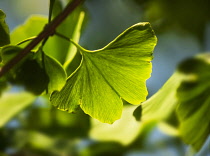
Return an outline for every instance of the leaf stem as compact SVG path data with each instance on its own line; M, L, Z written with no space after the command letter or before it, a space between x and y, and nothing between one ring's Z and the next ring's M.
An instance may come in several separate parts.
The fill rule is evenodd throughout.
M0 77L1 77L6 73L14 66L26 56L30 51L44 39L54 34L55 30L64 20L69 14L75 10L75 8L83 2L85 1L83 0L74 0L70 3L69 3L63 11L48 25L47 25L41 33L33 40L18 54L6 64L0 69Z
M35 36L28 38L16 44L19 45L20 45L24 43L32 40L36 38L38 36Z
M85 49L81 46L71 39L62 34L58 32L55 32L55 36L56 34L57 36L62 38L70 42L79 49L85 51L89 51Z

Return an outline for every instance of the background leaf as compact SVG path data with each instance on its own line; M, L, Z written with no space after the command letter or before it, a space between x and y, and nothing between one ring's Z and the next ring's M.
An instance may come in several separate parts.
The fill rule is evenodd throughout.
M5 91L5 90L7 87L7 82L5 77L2 77L0 80L0 98L3 91ZM0 65L0 67L1 67L1 66Z
M37 59L37 53L30 52L25 58L18 63L16 65L6 76L7 76L7 80L11 83L17 85L21 85L25 87L25 89L37 95L41 94L47 87L47 86L49 82L49 78L41 64ZM9 60L19 53L19 52L23 49L17 46L13 46L9 45L10 46L4 46L1 51L2 60L3 64L7 63ZM35 76L38 75L37 77Z
M210 66L209 61L210 56L207 52L207 54L201 54L194 58L186 60L179 65L178 69L165 84L161 89L148 100L142 104L142 121L153 120L159 121L164 120L170 120L171 117L175 118L178 117L179 121L178 126L179 134L187 144L191 145L194 149L198 151L202 146L207 139L210 133L209 131L210 127L210 118L208 114L210 109L209 89L210 87L209 79L210 77L209 70L210 72ZM169 128L166 127L165 130Z
M151 69L152 52L156 43L156 38L151 28L149 23L139 23L129 28L120 35L104 48L96 51L88 51L79 46L78 46L83 56L83 60L79 68L69 77L65 86L60 92L54 92L51 97L51 101L58 109L65 110L69 112L74 112L76 108L80 105L84 112L95 118L107 123L111 123L120 118L122 110L122 102L120 97L133 104L139 104L146 99L147 91L145 81L150 77Z
M19 92L17 93L6 93L2 94L1 98L0 99L0 127L4 126L12 117L27 106L29 105L34 101L35 97L35 96L29 93L23 92Z
M31 15L25 22L25 23L17 27L12 31L11 36L11 44L16 44L26 39L31 37L36 36L44 29L45 24L47 24L47 17L39 15ZM24 44L20 46L23 47L24 47L25 44Z
M9 30L8 26L5 22L5 20L6 16L4 12L0 9L0 35L1 33L0 38L0 47L11 43L10 42Z
M141 123L136 121L132 114L136 106L125 106L123 110L122 117L117 121L111 125L102 123L97 120L92 118L91 121L92 124L90 132L90 137L95 140L104 141L113 141L121 143L123 145L127 145L131 143L139 134Z
M56 90L60 90L64 85L66 82L66 74L61 64L57 61L51 57L43 53L43 58L42 55L42 51L35 52L37 53L32 52L14 67L10 72L9 79L13 84L17 84L25 86L26 89L36 94L40 94L45 90L46 90L50 93ZM17 46L13 46L9 45L11 46L5 46L1 49L2 63L5 64L22 50L23 49ZM38 77L34 76L36 75L40 75ZM44 61L41 60L44 59Z
M143 121L150 120L154 120L158 121L163 120L170 116L171 113L173 112L177 105L178 100L176 96L177 89L179 86L181 82L182 78L181 74L177 72L175 72L167 81L160 90L146 101L142 103L142 116L141 120Z
M0 49L1 59L2 59L1 62L2 64L6 64L8 62L14 57L18 54L21 49L22 48L20 48L16 46L5 46Z
M177 94L179 99L179 103L176 111L180 120L180 130L181 136L186 143L192 145L193 148L198 151L202 146L208 137L210 133L210 115L209 117L210 103L209 93L210 91L210 85L209 81L210 77L210 64L209 62L210 58L210 54L203 54L196 58L187 60L180 65L179 70L184 74L188 75L188 78L184 80L178 89Z

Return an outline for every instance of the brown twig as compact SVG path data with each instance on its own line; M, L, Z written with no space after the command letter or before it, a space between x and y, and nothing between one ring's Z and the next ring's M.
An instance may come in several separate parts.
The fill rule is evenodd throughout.
M26 56L30 51L44 39L54 34L55 30L62 22L77 6L81 4L84 0L74 0L70 3L69 3L63 11L48 25L47 25L41 33L25 47L19 54L12 59L0 69L0 77L1 77L6 73L14 66Z

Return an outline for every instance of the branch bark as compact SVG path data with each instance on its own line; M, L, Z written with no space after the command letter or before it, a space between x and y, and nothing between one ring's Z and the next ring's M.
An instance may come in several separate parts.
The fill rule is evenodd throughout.
M54 33L56 29L64 20L69 14L75 10L75 8L83 2L85 1L83 0L74 0L70 3L69 3L63 11L48 25L44 28L42 32L33 40L16 56L12 59L0 69L0 77L1 77L5 74L14 66L26 56L30 51L44 39L54 34Z

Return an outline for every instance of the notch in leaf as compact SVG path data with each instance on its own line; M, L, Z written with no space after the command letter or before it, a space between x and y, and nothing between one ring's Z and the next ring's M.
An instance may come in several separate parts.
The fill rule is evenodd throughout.
M123 105L121 98L132 104L139 104L146 99L147 94L148 94L145 81L150 77L152 66L151 61L153 57L153 51L157 40L150 24L145 22L133 25L121 34L106 46L101 49L93 51L88 51L76 44L82 55L82 60L80 65L77 69L68 79L66 84L60 92L56 91L51 96L51 101L53 105L62 110L70 112L74 112L79 105L82 108L84 112L101 121L107 123L112 123L121 117Z

